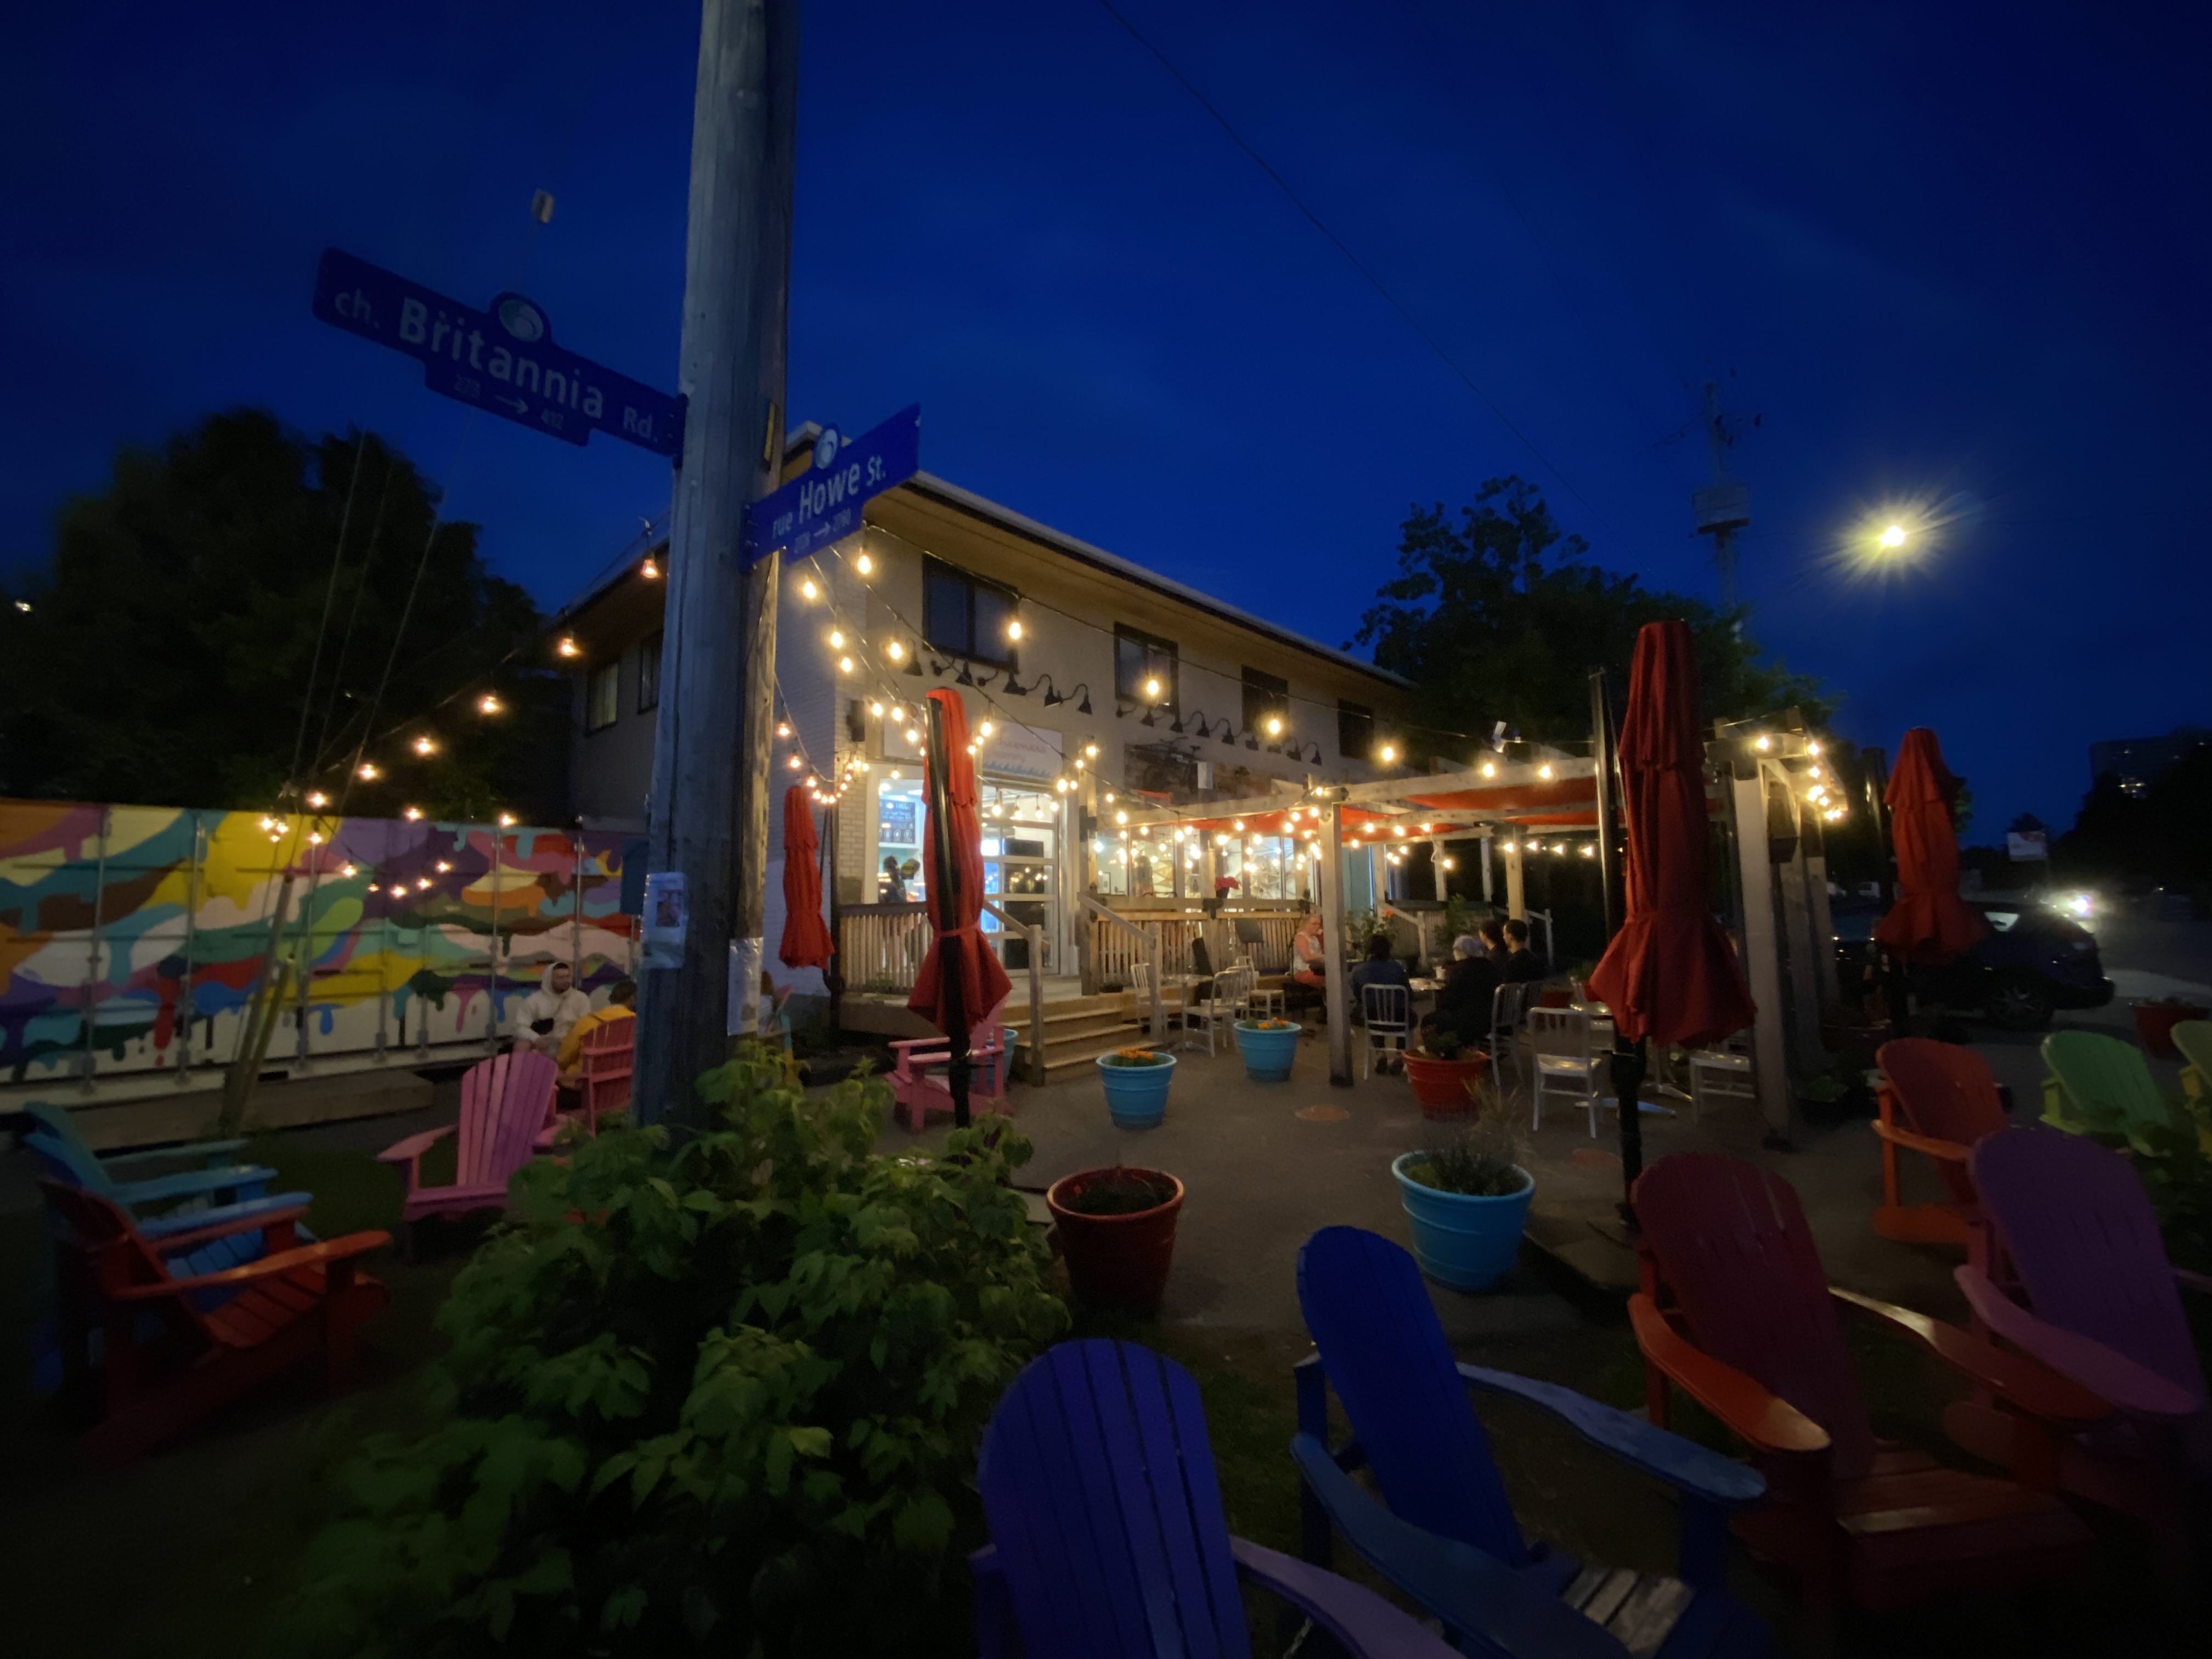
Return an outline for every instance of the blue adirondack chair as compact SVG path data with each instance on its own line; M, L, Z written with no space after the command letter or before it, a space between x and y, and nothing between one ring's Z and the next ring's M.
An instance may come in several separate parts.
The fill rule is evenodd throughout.
M1030 1364L1002 1395L984 1436L976 1480L993 1541L972 1554L979 1649L983 1658L1247 1659L1251 1651L1237 1582L1240 1577L1267 1589L1357 1656L1453 1659L1453 1650L1378 1595L1335 1576L1229 1534L1195 1382L1182 1368L1137 1345L1094 1340L1061 1343Z
M1766 1492L1763 1476L1740 1463L1562 1387L1455 1361L1413 1258L1395 1243L1358 1228L1333 1227L1316 1232L1300 1250L1297 1272L1302 1312L1319 1352L1296 1367L1299 1429L1291 1450L1304 1478L1304 1555L1317 1566L1328 1564L1334 1528L1378 1571L1462 1636L1498 1645L1492 1584L1504 1580L1545 1601L1571 1632L1577 1653L1717 1656L1765 1654L1771 1650L1765 1626L1723 1589L1728 1512L1758 1503ZM1656 1577L1583 1563L1522 1534L1468 1394L1470 1388L1511 1397L1559 1416L1594 1445L1675 1490L1682 1513L1678 1577ZM1352 1425L1353 1440L1333 1452L1328 1443L1328 1392L1333 1384ZM1384 1504L1356 1485L1346 1472L1364 1464L1372 1470ZM1486 1580L1471 1578L1463 1563L1469 1556L1485 1564Z

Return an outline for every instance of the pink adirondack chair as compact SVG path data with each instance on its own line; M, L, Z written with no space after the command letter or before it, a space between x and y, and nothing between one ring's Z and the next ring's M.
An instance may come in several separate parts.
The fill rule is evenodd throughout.
M895 1115L903 1120L911 1132L919 1133L925 1126L928 1112L953 1110L951 1090L944 1074L950 1063L951 1048L945 1036L892 1042L896 1062L887 1079L895 1097ZM971 1111L1005 1111L1007 1080L1016 1032L998 1024L1005 1005L1003 1001L971 1030L969 1049L973 1066L969 1090Z
M1955 1271L1977 1318L1989 1331L2111 1402L2116 1413L2062 1440L2057 1472L2062 1489L2137 1517L2148 1529L2168 1592L2181 1595L2193 1575L2189 1524L2190 1480L2212 1479L2212 1419L2204 1372L2180 1302L2177 1283L2212 1292L2212 1280L2169 1265L2154 1211L2129 1158L2085 1137L2038 1128L2006 1128L1979 1141L1969 1160L1988 1237L1978 1261ZM2010 1442L1996 1412L1977 1398L1948 1408L1945 1429L1962 1447L1999 1463L2009 1462Z
M554 1060L542 1054L520 1050L479 1062L464 1076L459 1122L406 1139L377 1155L380 1162L407 1166L407 1188L403 1208L403 1238L411 1258L413 1223L425 1216L460 1214L506 1205L509 1177L532 1157L537 1139L551 1118L557 1073ZM420 1164L423 1152L458 1128L459 1135L455 1179L452 1184L425 1188L420 1183Z
M1882 1044L1876 1056L1883 1078L1874 1130L1881 1140L1884 1200L1872 1218L1877 1234L1897 1242L1972 1246L1977 1196L1966 1167L1970 1149L1984 1136L2008 1127L2002 1102L1986 1063L1970 1049L1924 1038L1902 1038ZM1922 1153L1933 1163L1948 1194L1943 1200L1909 1206L1901 1202L1899 1150Z
M554 1117L538 1134L538 1149L549 1149L571 1124L582 1124L585 1134L595 1136L599 1117L627 1111L630 1099L637 1021L633 1018L610 1021L592 1026L585 1033L578 1059L578 1106L574 1111L559 1111L557 1091Z

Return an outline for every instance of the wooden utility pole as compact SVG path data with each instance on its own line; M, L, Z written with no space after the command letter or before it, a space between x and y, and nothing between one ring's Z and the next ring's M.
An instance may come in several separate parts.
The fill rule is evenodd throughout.
M745 566L741 522L745 504L777 486L782 447L799 50L799 0L703 0L696 95L678 391L688 399L684 447L675 483L665 605L666 620L649 823L649 871L681 873L685 893L684 939L673 965L644 964L634 1110L640 1121L705 1122L692 1079L726 1058L732 942L759 939L763 929L778 559Z

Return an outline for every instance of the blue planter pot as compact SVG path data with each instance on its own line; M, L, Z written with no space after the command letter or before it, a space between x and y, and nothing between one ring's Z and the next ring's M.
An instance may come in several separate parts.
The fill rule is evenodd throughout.
M1235 1038L1250 1079L1261 1082L1279 1082L1290 1079L1301 1030L1295 1023L1285 1030L1263 1030L1241 1020L1233 1025Z
M1446 1193L1413 1181L1405 1172L1409 1165L1426 1160L1427 1152L1413 1151L1395 1159L1391 1170L1401 1188L1402 1206L1412 1229L1414 1255L1425 1273L1445 1285L1468 1291L1486 1289L1504 1277L1513 1267L1535 1184L1524 1169L1527 1183L1517 1194L1492 1197Z
M1170 1086L1176 1064L1173 1056L1164 1056L1165 1063L1143 1066L1109 1065L1105 1055L1096 1061L1103 1085L1110 1116L1116 1127L1123 1128L1147 1128L1158 1126L1164 1119Z

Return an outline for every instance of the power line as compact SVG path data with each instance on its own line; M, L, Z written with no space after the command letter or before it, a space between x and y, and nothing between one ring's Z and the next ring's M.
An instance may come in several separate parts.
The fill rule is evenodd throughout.
M1110 0L1097 0L1102 9L1164 69L1305 218L1323 236L1443 363L1611 536L1620 535L1589 501L1441 343L1354 251L1303 198L1282 174L1238 131L1225 116Z

